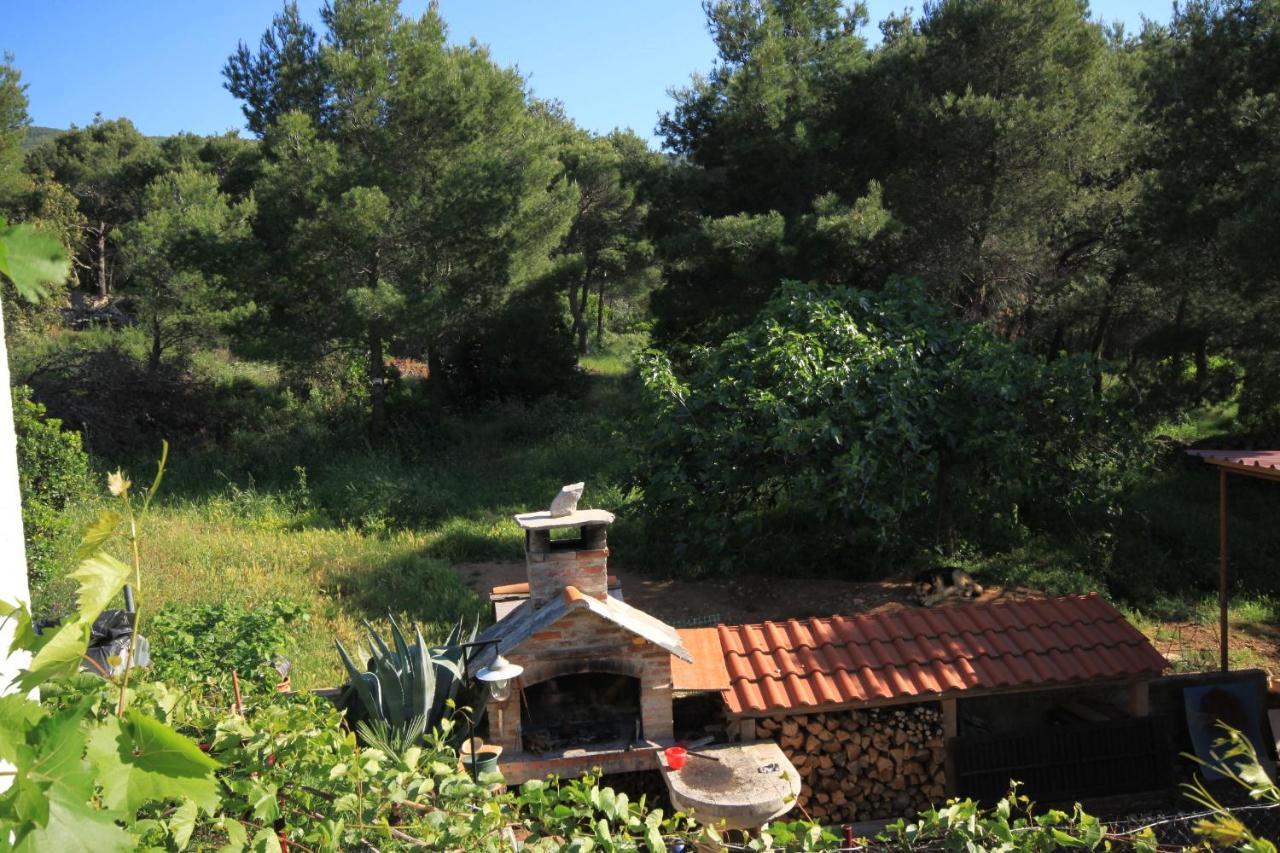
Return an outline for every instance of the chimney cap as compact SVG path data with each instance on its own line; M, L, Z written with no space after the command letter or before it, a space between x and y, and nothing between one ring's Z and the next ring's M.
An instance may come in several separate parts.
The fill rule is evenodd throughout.
M523 530L547 530L571 527L579 527L611 524L615 519L614 513L599 509L589 509L585 510L576 510L568 515L553 517L548 510L519 514L514 516L515 521Z

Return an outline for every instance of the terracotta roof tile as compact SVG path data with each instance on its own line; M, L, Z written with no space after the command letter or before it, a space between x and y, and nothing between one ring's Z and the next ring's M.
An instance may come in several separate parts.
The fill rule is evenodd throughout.
M717 628L683 628L676 629L682 643L692 657L692 662L687 662L676 656L671 656L673 688L678 691L722 691L728 689L730 681L724 653Z
M1165 659L1103 597L1092 595L991 603L973 603L946 607L723 627L717 629L729 683L722 695L733 714L794 710L812 707L954 695L965 690L1061 684L1155 676L1167 666Z

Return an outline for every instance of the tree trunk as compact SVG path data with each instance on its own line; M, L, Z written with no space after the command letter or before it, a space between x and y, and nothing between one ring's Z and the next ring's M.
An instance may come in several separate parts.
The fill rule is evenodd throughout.
M371 409L370 432L373 438L378 438L383 434L385 423L385 402L386 384L382 334L379 324L375 323L370 326L368 343L369 353L369 367L371 390Z
M99 222L97 234L97 287L99 297L104 298L109 297L110 287L108 276L106 241L107 227L105 222Z
M596 327L596 346L599 351L603 346L603 331L605 308L605 279L603 276L599 284L598 293L597 318Z
M163 342L160 323L154 319L151 324L151 344L148 362L148 370L153 373L157 372L160 368L163 350Z
M589 284L585 281L570 281L568 291L569 301L573 330L578 342L578 354L584 356L587 352L587 333L588 327L586 318L587 304L587 295L589 291Z
M575 331L577 335L578 354L581 356L589 354L589 336L590 326L587 314L590 291L590 283L585 280L582 284L582 288L578 314L575 320Z

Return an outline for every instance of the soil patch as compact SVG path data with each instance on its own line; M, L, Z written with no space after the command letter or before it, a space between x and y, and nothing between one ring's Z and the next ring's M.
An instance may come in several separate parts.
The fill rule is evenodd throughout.
M779 621L788 619L878 612L913 606L910 579L858 582L826 578L774 578L755 576L701 580L657 579L613 565L609 573L618 575L626 602L674 626L687 627ZM525 563L516 561L459 563L454 568L466 584L485 597L494 586L527 581ZM1026 598L1038 594L1032 589L986 586L980 601Z

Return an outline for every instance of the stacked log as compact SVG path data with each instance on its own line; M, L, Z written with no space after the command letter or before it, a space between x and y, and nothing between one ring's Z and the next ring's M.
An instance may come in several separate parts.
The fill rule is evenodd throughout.
M912 815L945 800L945 747L941 710L935 702L917 705L783 716L756 720L758 736L775 740L800 773L802 785L798 805L813 819L827 825Z

